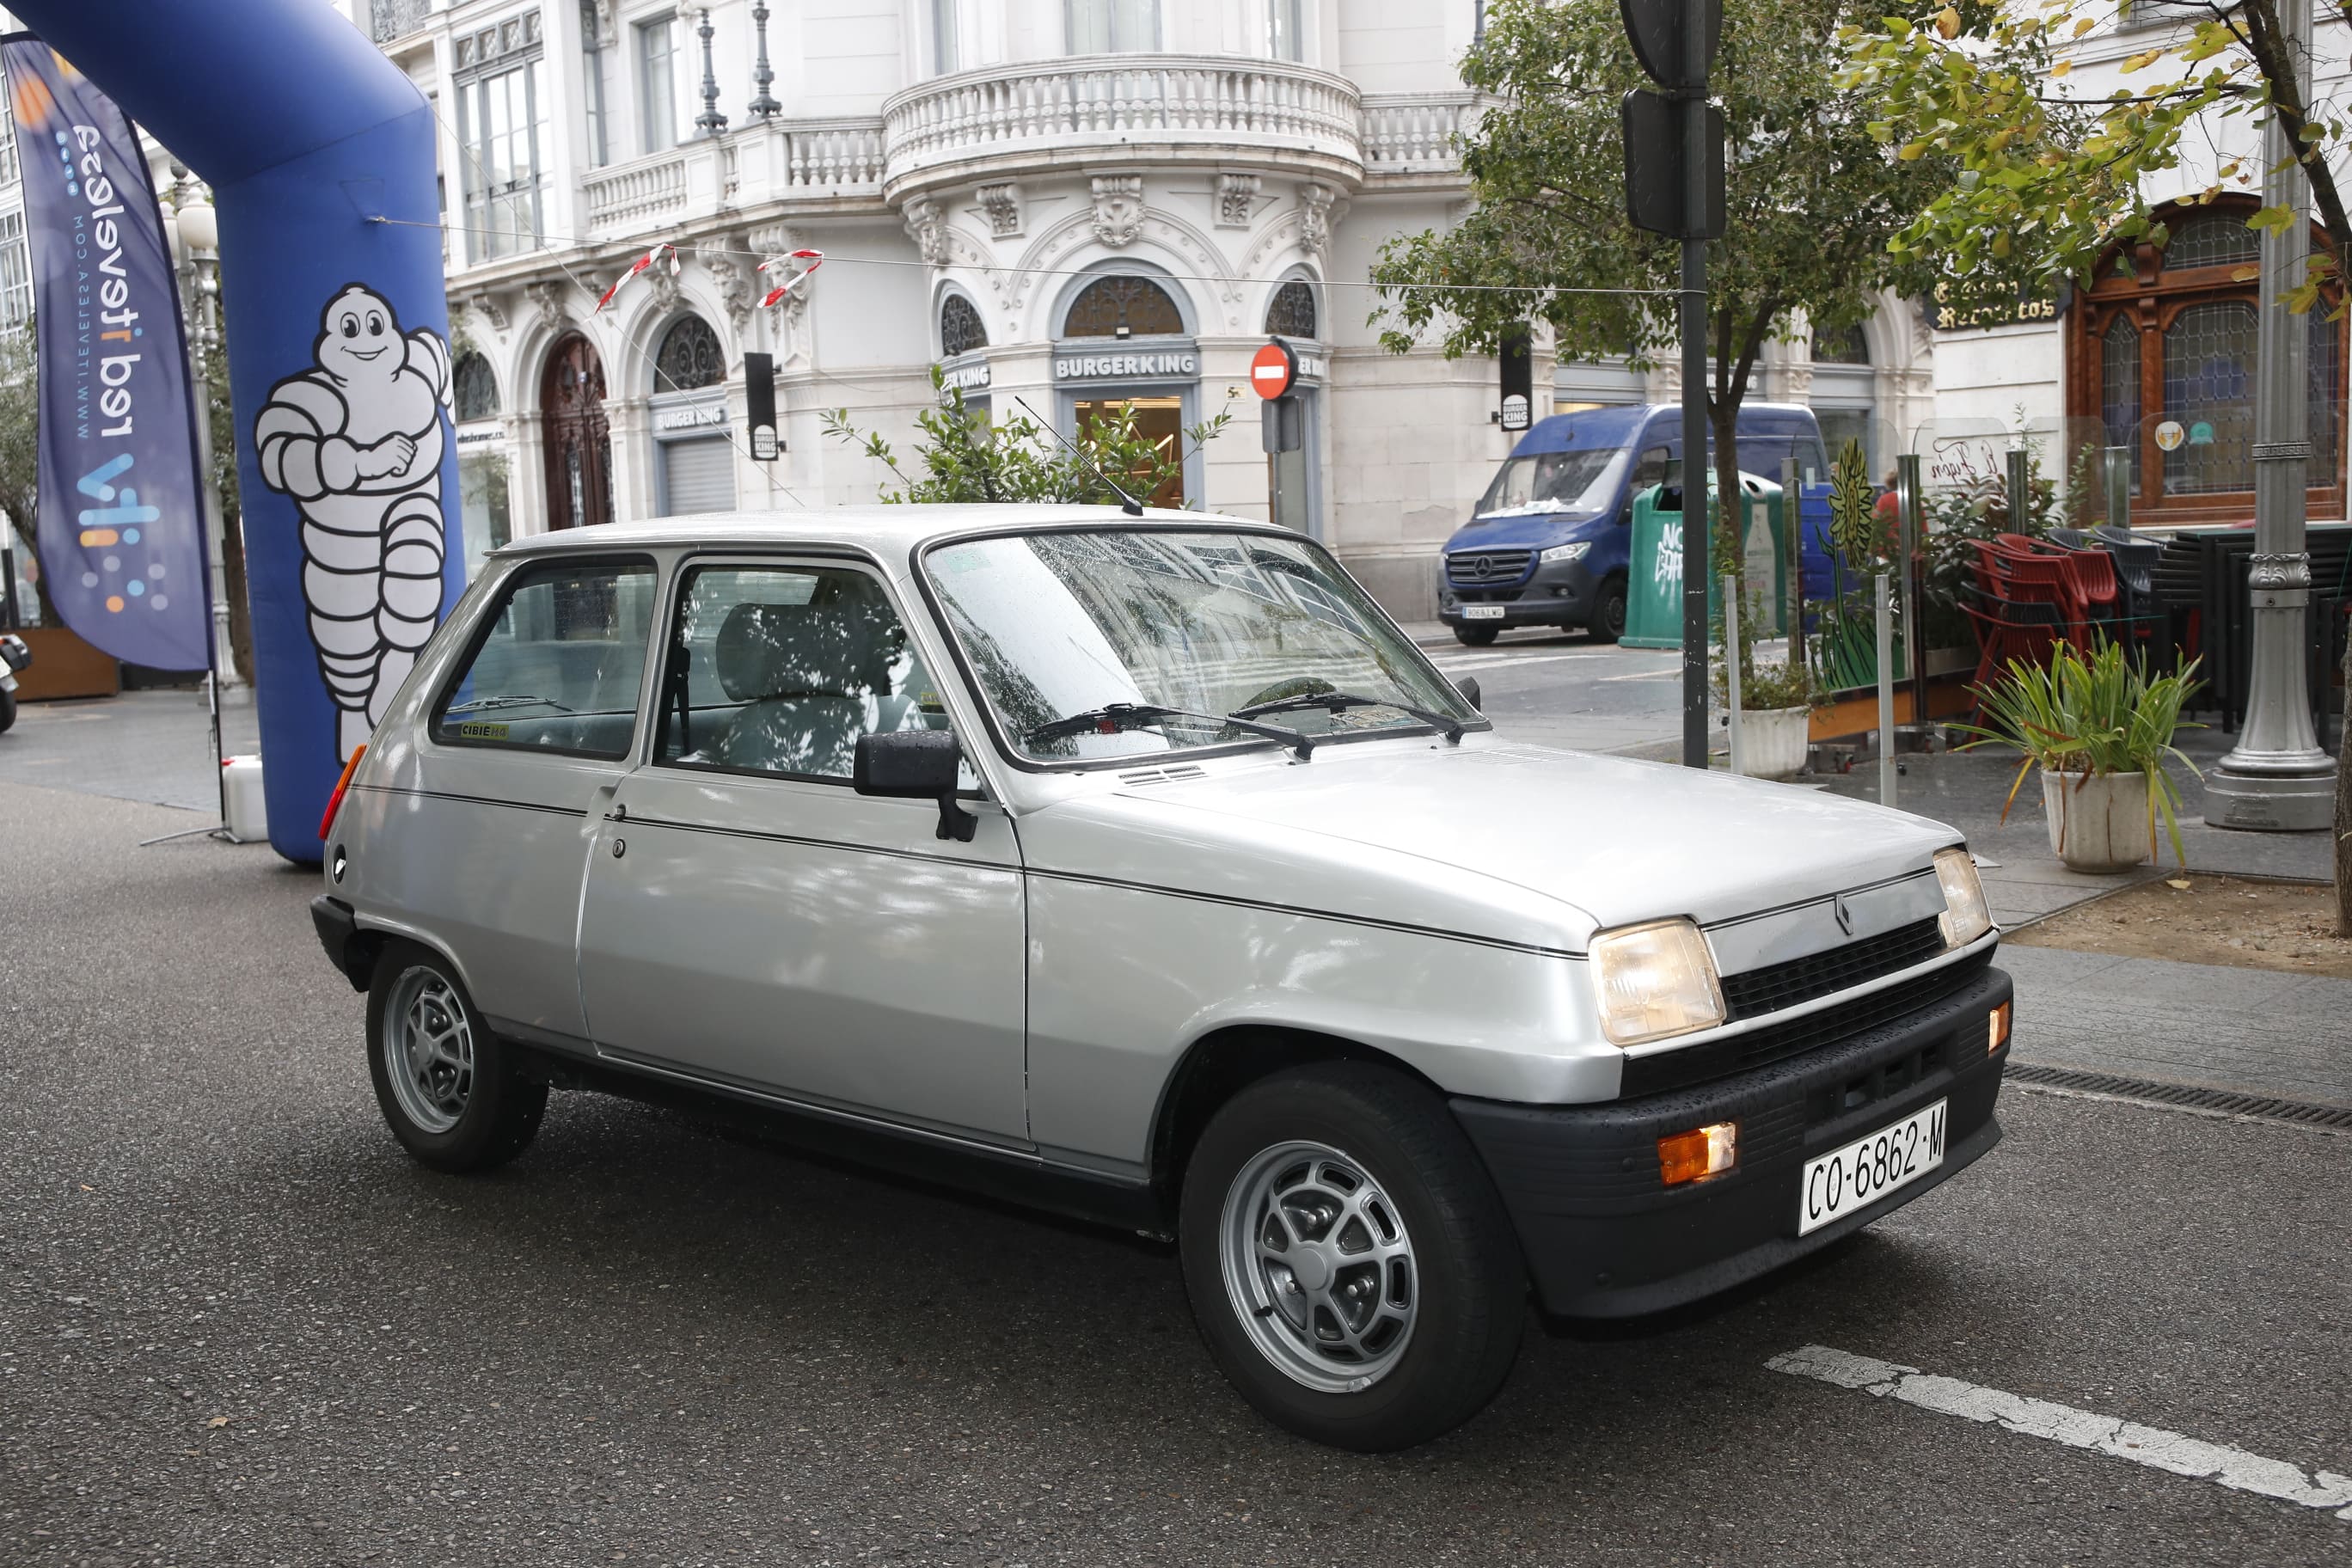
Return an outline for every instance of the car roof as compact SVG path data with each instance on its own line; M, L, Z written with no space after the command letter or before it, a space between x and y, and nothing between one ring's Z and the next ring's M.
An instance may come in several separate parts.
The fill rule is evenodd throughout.
M1267 532L1268 525L1213 513L1154 509L1135 519L1115 506L1004 503L997 504L876 504L834 508L716 512L554 531L519 539L488 553L497 558L567 552L683 546L840 545L858 548L887 556L902 555L922 542L959 534L1058 528L1244 528Z

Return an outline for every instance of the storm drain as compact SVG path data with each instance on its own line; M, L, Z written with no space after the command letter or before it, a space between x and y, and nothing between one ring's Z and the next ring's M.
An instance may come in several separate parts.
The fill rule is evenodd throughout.
M2352 1107L2342 1107L2159 1082L2061 1068L2012 1062L2004 1075L2005 1080L2142 1101L2214 1113L2352 1131Z

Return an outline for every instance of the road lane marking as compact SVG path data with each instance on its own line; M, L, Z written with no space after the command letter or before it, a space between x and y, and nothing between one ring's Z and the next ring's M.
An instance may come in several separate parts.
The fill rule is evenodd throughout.
M1676 667L1653 671L1647 671L1597 678L1603 682L1616 682L1640 680L1653 680L1678 678L1682 673L1680 668Z
M2334 1510L2337 1520L2352 1520L2352 1478L2325 1470L2306 1471L2298 1466L2115 1417L2016 1394L1823 1346L1810 1345L1769 1360L1768 1369L1899 1401L1937 1413L2000 1426L2008 1430L2311 1509Z
M1509 665L1528 665L1566 660L1587 660L1606 658L1612 656L1595 653L1554 653L1528 655L1486 655L1455 658L1438 656L1433 659L1443 670L1465 670Z

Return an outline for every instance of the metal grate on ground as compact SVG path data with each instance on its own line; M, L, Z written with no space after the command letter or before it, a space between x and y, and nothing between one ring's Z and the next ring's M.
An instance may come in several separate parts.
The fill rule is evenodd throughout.
M2352 1131L2352 1107L2336 1106L2137 1079L2012 1061L2004 1075L2007 1081L2063 1089L2221 1114Z

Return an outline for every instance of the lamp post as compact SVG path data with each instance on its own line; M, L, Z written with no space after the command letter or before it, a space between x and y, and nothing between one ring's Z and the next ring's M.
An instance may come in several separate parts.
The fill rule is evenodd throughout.
M2312 719L2305 655L2311 579L2305 521L2309 390L2307 379L2308 318L2284 310L2282 297L2305 279L2308 254L2308 185L2283 129L2274 118L2265 131L2263 202L2289 212L2287 222L2265 229L2261 240L2255 435L2252 451L2255 482L2255 546L2250 574L2252 658L2246 719L2236 746L2216 767L2207 782L2207 821L2217 827L2294 831L2326 829L2333 820L2335 764L2318 743ZM2287 52L2294 61L2308 102L2312 0L2279 0Z
M705 136L716 136L724 133L728 127L728 118L718 107L719 89L715 78L712 42L715 33L709 8L700 10L697 32L701 43L703 72L700 93L705 106L694 122L698 134Z
M205 521L212 593L211 608L217 689L225 695L246 685L237 672L230 632L230 610L225 570L225 521L215 478L211 436L209 373L210 356L217 345L218 234L215 210L200 197L196 185L184 175L173 192L177 233L183 256L180 268L189 317L187 335L191 402L200 471L196 479Z
M757 40L754 76L757 93L748 107L750 114L760 119L771 119L779 113L782 106L772 95L772 87L774 76L768 56L767 27L771 13L765 0L755 0L752 15Z

